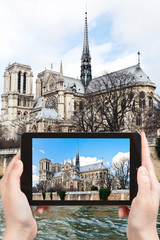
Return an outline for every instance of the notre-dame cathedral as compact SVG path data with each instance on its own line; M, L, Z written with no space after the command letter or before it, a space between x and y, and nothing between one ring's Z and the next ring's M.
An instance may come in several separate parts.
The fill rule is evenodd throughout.
M17 139L24 130L25 125L25 131L30 132L59 132L63 131L66 132L77 131L77 126L72 121L72 117L74 116L74 112L81 107L81 103L85 98L87 92L92 82L99 81L100 77L92 79L91 57L89 48L88 33L87 13L86 11L85 16L84 41L81 59L81 70L80 79L69 77L63 75L63 67L61 62L60 67L60 71L56 72L51 64L51 69L47 69L37 74L36 85L36 96L33 95L33 73L31 67L27 65L17 63L9 64L6 68L4 74L4 91L1 97L2 102L1 117L1 123L5 137L8 139ZM131 66L126 69L122 69L134 75L134 79L136 80L136 87L139 92L139 98L144 101L146 106L153 104L156 86L144 72L138 63L137 65Z
M78 141L77 143L77 150L74 164L73 159L68 159L64 160L62 164L58 163L52 163L51 160L46 158L40 159L39 164L39 183L40 185L47 184L46 188L50 188L55 189L59 187L60 188L71 190L82 191L90 191L92 186L97 186L99 190L102 187L109 187L112 189L117 189L119 186L118 181L116 181L116 178L109 174L108 170L104 164L102 159L101 162L83 166L81 166L78 147ZM113 180L110 182L111 178Z

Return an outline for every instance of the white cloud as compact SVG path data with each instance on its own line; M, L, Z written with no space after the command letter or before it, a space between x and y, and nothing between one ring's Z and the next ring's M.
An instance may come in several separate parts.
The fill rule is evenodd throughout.
M32 172L33 174L37 174L38 172L37 167L34 165L32 165Z
M36 183L37 184L39 180L38 171L37 166L33 165L32 166L32 183L34 187Z
M119 152L113 157L112 161L112 165L117 164L119 164L123 162L128 162L130 159L130 152L122 153L124 152Z
M44 150L40 149L39 151L44 154L46 152Z
M88 165L102 162L102 160L98 159L96 158L98 157L88 157L80 156L80 166L84 166Z
M39 176L34 174L32 176L32 183L34 187L39 181Z
M110 162L108 161L107 160L106 165L109 167L110 166Z

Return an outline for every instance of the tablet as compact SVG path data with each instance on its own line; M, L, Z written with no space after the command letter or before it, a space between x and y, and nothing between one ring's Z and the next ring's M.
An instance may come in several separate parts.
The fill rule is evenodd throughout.
M34 206L61 205L130 205L137 192L137 170L141 163L141 136L137 133L24 133L21 138L21 159L24 165L24 170L21 179L21 188L28 200L30 205Z

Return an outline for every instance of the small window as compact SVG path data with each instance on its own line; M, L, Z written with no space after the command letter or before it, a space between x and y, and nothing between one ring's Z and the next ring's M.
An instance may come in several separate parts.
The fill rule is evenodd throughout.
M26 71L23 75L23 93L26 93Z
M149 96L149 107L152 108L153 108L153 98Z
M18 91L20 94L21 84L21 72L22 71L18 72Z
M141 126L142 124L142 120L140 112L136 118L136 124L137 126Z
M83 110L83 102L81 101L79 105L79 110Z
M140 92L139 97L139 106L140 108L144 108L145 106L145 93L144 92Z
M23 102L23 106L26 107L26 99L24 99Z

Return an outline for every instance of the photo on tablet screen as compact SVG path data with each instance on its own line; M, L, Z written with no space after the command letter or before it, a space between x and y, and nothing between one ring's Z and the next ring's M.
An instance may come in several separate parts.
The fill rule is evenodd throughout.
M32 200L63 200L68 201L72 200L81 201L95 200L122 201L130 200L130 138L32 138Z

